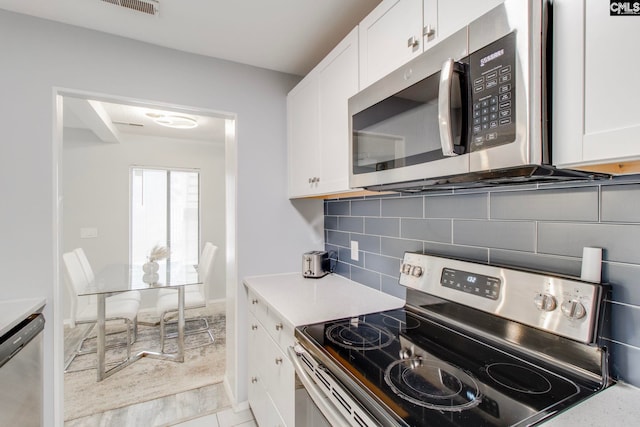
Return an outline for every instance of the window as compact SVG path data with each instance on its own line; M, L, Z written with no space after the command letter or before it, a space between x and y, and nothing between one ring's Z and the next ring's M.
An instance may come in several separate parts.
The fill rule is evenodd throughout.
M132 168L130 251L132 264L142 264L147 261L148 254L155 245L164 245L171 249L170 261L182 264L197 264L199 255L199 173L194 171L142 168Z

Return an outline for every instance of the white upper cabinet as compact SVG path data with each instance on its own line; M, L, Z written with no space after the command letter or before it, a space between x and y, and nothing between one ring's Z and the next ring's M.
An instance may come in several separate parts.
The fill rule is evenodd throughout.
M348 124L348 98L357 93L359 88L358 69L358 32L356 28L344 39L289 93L287 98L289 173L289 198L331 194L349 191L348 179L349 175L348 154L349 141Z
M612 169L599 169L609 172L638 172L636 163L636 171L617 164L640 159L640 85L634 83L633 73L640 65L640 48L636 45L640 37L640 16L610 16L609 3L580 0L555 0L554 5L553 105L553 127L554 163L559 166L576 167L592 165L616 164Z
M503 0L384 0L359 24L360 40L360 88L366 87L425 51L447 36L453 33L504 1Z
M437 34L438 39L445 38L451 34L462 28L485 13L504 2L504 0L442 0L438 2L439 29Z
M319 79L317 75L311 73L305 78L287 95L288 142L289 192L290 197L311 194L317 187L317 180L320 174L320 146L319 97Z
M423 28L422 24L423 10L423 0L383 0L371 13L360 22L359 26L360 48L360 87L364 88L418 55L422 52Z

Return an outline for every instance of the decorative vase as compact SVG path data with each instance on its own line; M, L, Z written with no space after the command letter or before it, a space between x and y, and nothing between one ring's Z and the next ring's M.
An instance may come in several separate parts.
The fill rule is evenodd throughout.
M148 284L153 285L157 283L159 279L159 275L156 273L148 273L144 274L142 279L144 283Z
M159 264L155 261L150 261L144 264L143 265L143 272L147 274L157 273L157 272L159 268Z

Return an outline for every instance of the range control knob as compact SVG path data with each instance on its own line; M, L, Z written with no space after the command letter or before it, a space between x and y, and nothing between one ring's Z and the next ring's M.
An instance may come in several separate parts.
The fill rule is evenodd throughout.
M542 311L549 312L555 310L557 306L557 302L554 296L550 294L546 293L538 293L534 299L534 303L538 309Z
M412 276L417 277L421 277L423 274L423 268L419 266L414 266L412 269L411 274Z
M400 359L406 360L404 359L410 359L413 355L413 351L409 348L402 348L399 352Z
M561 305L561 310L564 315L568 318L573 320L574 319L580 319L586 315L586 310L584 306L579 302L575 300L565 300Z
M413 267L411 264L403 263L400 270L402 274L410 275Z

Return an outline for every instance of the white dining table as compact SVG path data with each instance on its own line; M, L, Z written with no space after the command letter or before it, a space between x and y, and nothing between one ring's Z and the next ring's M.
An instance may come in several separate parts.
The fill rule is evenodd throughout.
M179 362L184 362L184 335L185 323L184 312L185 286L202 283L194 265L168 265L159 271L159 280L152 284L146 283L142 280L144 273L141 265L118 264L120 265L110 265L99 271L95 276L95 280L89 283L79 294L88 296L95 295L97 299L97 381L101 381L140 359L146 357ZM175 287L178 300L178 325L177 344L178 348L176 353L166 353L162 351L143 350L131 355L124 361L113 367L106 369L105 359L106 355L105 308L106 298L112 295L133 290L143 291Z

